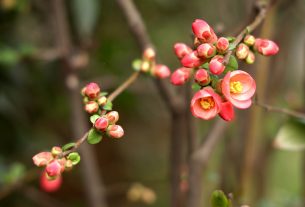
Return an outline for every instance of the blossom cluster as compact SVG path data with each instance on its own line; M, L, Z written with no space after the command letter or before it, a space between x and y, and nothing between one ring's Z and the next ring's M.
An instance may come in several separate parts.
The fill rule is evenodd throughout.
M253 64L255 60L255 53L259 53L265 56L269 56L277 54L279 50L277 44L270 40L257 38L250 34L245 35L240 42L235 42L235 37L217 37L213 29L204 20L196 19L192 24L192 29L195 37L193 49L184 43L176 43L174 46L174 51L183 67L179 68L172 73L171 78L171 83L178 86L184 84L193 77L195 83L192 87L197 90L191 101L191 111L194 116L201 119L209 120L218 115L226 121L230 121L234 119L234 107L241 109L245 109L251 106L252 102L252 98L256 89L256 84L254 79L247 72L238 69L238 63L236 59L242 60L249 64ZM228 61L226 59L229 54Z

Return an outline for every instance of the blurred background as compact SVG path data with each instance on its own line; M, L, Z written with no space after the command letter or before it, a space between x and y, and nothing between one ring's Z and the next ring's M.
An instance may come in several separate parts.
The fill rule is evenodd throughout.
M134 84L114 101L114 109L120 112L120 123L125 129L124 139L116 140L105 137L98 146L81 146L82 162L71 171L63 174L63 184L59 190L53 193L47 193L40 189L39 182L40 171L32 164L32 156L40 151L47 150L56 145L62 145L82 135L89 126L86 115L82 113L81 97L78 89L90 81L97 81L105 91L111 92L132 73L131 62L135 59L141 57L141 51L127 25L125 17L115 1L89 0L53 0L49 1L37 0L0 0L0 187L0 207L71 206L76 207L93 206L94 198L90 197L88 192L100 192L100 187L103 186L107 203L110 207L129 206L153 206L164 207L169 206L169 156L170 116L150 77L143 76ZM236 120L230 124L223 140L217 147L203 175L203 206L208 206L210 193L215 189L221 189L228 193L232 192L239 201L239 195L244 194L243 203L258 207L304 207L305 189L305 153L305 121L294 120L280 113L268 112L254 105L250 110L238 111ZM268 15L265 22L254 34L261 37L272 39L280 45L280 53L276 56L268 58L258 56L255 64L251 67L240 64L240 67L254 75L257 82L257 97L261 102L305 112L305 0L278 0ZM190 1L170 0L134 0L141 13L156 49L160 62L168 65L172 71L180 66L172 51L172 45L177 42L192 43L191 24L195 18L203 18L214 28L218 36L235 36L253 17L253 0L194 0ZM197 121L198 132L203 139L212 122ZM134 199L129 191L137 189L140 185L146 194L140 199ZM246 163L253 163L250 168Z

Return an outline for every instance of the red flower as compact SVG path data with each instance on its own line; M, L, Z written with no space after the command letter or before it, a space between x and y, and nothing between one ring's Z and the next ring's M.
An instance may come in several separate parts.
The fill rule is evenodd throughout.
M63 170L61 169L64 169L61 163L57 160L54 160L47 165L45 170L47 175L51 178L55 178L61 174Z
M96 120L94 124L94 126L97 130L104 131L105 131L108 126L109 123L107 118L105 117L100 117L97 119Z
M100 92L100 88L98 84L93 82L92 82L88 84L87 84L83 90L83 93L91 99L93 99L97 98Z
M205 62L205 59L203 58L198 57L198 52L196 51L194 51L190 53L185 55L181 60L181 63L184 67L191 68L199 67L201 65Z
M230 102L236 107L242 109L244 109L250 107L252 102L251 99L255 92L256 88L256 84L254 80L247 72L239 70L237 70L232 72L228 72L225 76L221 84L222 92L226 99Z
M204 69L198 69L195 74L194 77L195 81L200 85L204 86L210 83L210 76L206 70Z
M184 56L192 52L192 49L190 47L183 43L176 43L174 46L174 51L176 55L179 59L183 58Z
M183 85L190 77L192 69L188 68L180 68L178 69L172 73L171 78L171 83L174 85Z
M209 64L209 68L211 73L215 75L220 75L225 69L225 65L223 64L224 60L224 57L219 55L217 55L213 57Z
M54 179L50 180L48 177L48 176L45 171L41 174L40 181L40 187L46 192L54 192L58 190L61 186L62 182L62 178L63 177L59 176Z
M227 101L222 103L221 111L219 112L219 116L226 121L231 121L233 120L235 116L233 106L229 101Z
M41 152L39 153L34 156L33 157L32 159L35 165L39 167L47 165L52 159L53 161L53 157L51 152Z
M278 45L274 42L270 40L266 39L261 39L257 38L255 42L254 47L257 51L263 55L267 56L271 56L276 54L278 53L279 49Z
M223 37L220 37L217 42L216 47L218 52L223 53L224 53L228 50L229 46L229 42L227 38Z
M207 87L198 91L193 97L191 101L191 111L194 117L201 118L201 119L208 120L214 118L221 110L221 102L222 104L221 98L218 94L214 92L214 91L211 87Z
M166 78L170 76L170 69L165 65L163 65L159 64L155 66L152 71L152 74L156 77L161 79Z
M193 32L197 38L201 39L203 42L208 43L214 43L217 41L217 37L213 30L208 24L208 23L203 20L199 19L196 19L192 24L192 28Z

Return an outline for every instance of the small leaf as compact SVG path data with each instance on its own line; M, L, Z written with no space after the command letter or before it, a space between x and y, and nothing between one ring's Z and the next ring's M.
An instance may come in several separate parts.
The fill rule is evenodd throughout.
M209 68L209 63L207 62L202 65L200 66L203 68L208 70Z
M201 86L199 84L195 83L192 84L192 89L196 92L200 90L201 88Z
M75 145L75 143L73 142L69 143L68 143L63 146L62 145L62 150L65 151L66 151L74 147Z
M211 206L214 207L228 207L229 205L229 204L228 200L226 196L223 192L224 191L219 190L215 190L212 194L211 199Z
M227 37L226 37L230 43L235 41L236 38L231 36Z
M108 95L108 92L101 92L100 95L100 97Z
M235 49L237 45L236 45L232 43L230 43L229 46L228 50L234 50Z
M141 70L142 60L140 59L135 59L132 63L132 68L136 71L140 71Z
M103 107L103 109L108 111L112 110L112 106L113 106L111 101L107 101L107 102Z
M77 152L73 152L69 154L67 158L70 160L71 160L73 165L77 165L80 161L81 160L80 156Z
M231 55L228 63L225 69L224 74L225 74L230 71L233 71L238 69L238 62L235 56L233 55Z
M94 128L92 128L89 132L87 139L87 142L90 144L95 144L99 143L102 139L102 134Z
M304 137L305 131L305 125L303 122L297 121L289 121L280 128L278 132L274 141L274 145L275 147L280 149L294 151L298 151L305 150L305 135Z
M98 119L100 116L97 114L95 114L91 116L90 119L91 123L94 124L97 118Z

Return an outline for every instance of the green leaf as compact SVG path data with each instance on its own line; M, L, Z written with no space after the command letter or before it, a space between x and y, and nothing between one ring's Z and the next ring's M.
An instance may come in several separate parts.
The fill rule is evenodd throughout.
M91 123L94 124L97 118L98 119L100 116L97 114L95 114L91 116L90 119Z
M211 199L211 206L214 207L227 207L229 206L229 202L226 196L223 192L224 191L219 190L215 190L212 194Z
M209 62L207 62L202 65L200 66L203 68L208 70L209 68Z
M224 74L225 74L230 71L233 71L238 69L238 62L235 56L233 55L231 55L228 63L225 69Z
M286 123L279 129L279 130L274 141L274 145L275 147L280 149L294 151L298 151L305 150L305 125L303 122L297 121L290 121Z
M66 151L74 147L75 145L75 143L73 142L69 143L68 143L63 146L62 145L62 150L65 151Z
M100 95L100 97L108 95L108 92L101 92Z
M135 59L132 63L132 68L136 71L140 71L141 70L142 60L140 59Z
M89 132L87 139L87 142L90 144L95 144L99 143L102 139L102 134L94 128L92 128Z
M231 36L227 37L226 37L230 43L235 41L236 38Z
M107 102L103 107L103 109L108 111L112 110L112 106L113 106L111 101L107 101Z
M200 90L201 88L201 86L199 84L195 83L192 84L192 89L196 92Z
M7 65L11 65L10 66L15 64L19 61L20 57L19 52L11 48L1 48L0 51L0 63Z
M73 152L69 154L67 158L72 161L73 166L74 165L77 165L80 161L81 159L79 153L75 152Z
M228 50L234 50L235 49L237 45L236 45L232 43L230 43L229 46Z

